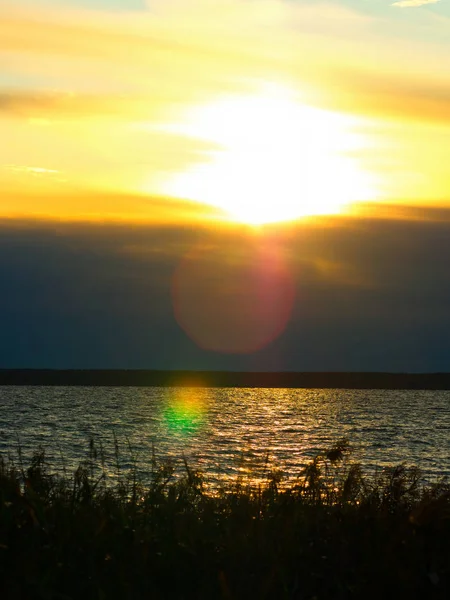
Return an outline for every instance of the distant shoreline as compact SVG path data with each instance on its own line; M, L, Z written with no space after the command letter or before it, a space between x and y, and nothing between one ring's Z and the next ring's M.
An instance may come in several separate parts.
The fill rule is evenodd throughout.
M353 389L401 389L424 390L450 390L450 373L420 373L416 374L373 372L246 372L167 370L63 370L41 369L0 369L0 385L33 386L101 386L116 387L120 386L145 387L151 386L166 387L174 386L211 387L272 388Z

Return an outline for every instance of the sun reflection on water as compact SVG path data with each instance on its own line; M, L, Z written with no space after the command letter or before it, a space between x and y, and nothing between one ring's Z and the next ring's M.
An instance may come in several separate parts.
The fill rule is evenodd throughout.
M234 485L240 480L244 486L262 481L272 469L282 470L285 480L294 482L314 456L329 448L337 439L348 438L353 448L352 457L366 469L407 462L420 466L428 477L450 475L448 435L450 428L450 410L449 395L447 391L357 390L206 388L195 387L200 381L177 382L191 387L151 388L90 388L88 396L85 388L22 388L6 387L2 389L3 415L0 444L4 452L17 447L18 431L24 457L30 456L40 444L45 446L47 463L59 473L63 468L75 471L80 461L85 460L91 436L104 451L107 475L114 479L117 473L113 431L119 442L121 473L124 478L134 466L133 455L137 458L139 477L146 483L151 472L154 453L159 461L172 460L179 474L185 476L184 456L190 468L201 470L212 489L224 484Z

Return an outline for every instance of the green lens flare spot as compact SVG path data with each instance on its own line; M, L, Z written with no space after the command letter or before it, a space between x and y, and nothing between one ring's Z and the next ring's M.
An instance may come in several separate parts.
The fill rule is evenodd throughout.
M202 403L194 398L188 396L175 399L164 411L164 419L169 430L173 432L180 432L186 434L196 432L203 423L204 409Z

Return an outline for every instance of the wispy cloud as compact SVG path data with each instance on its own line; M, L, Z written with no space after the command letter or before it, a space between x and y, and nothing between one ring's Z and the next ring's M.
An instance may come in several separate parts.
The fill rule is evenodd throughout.
M407 75L401 76L395 76L391 73L368 73L363 69L352 69L347 67L338 71L341 79L342 90L339 96L334 96L333 101L336 109L373 116L398 119L409 122L434 123L441 123L446 125L450 124L450 86L447 82L421 77L416 78Z
M107 94L97 94L38 91L31 92L23 91L3 91L0 87L0 115L29 119L33 124L48 125L52 120L94 117L98 119L119 119L132 114L137 118L144 114L149 118L149 108L147 103L133 95Z
M408 139L408 148L419 142L404 124L420 123L434 128L424 153L421 143L408 169L417 173L425 170L422 154L428 156L429 180L444 182L444 176L431 165L431 157L448 152L448 143L436 125L450 124L450 88L441 76L450 69L450 60L447 19L423 10L419 24L413 15L401 20L363 14L333 2L305 3L276 0L151 0L147 10L123 12L90 10L69 4L58 8L55 1L37 12L30 0L3 0L0 4L0 53L4 60L5 77L0 89L0 117L3 137L15 143L0 145L0 188L30 196L34 193L60 192L60 174L33 170L48 166L67 177L67 188L159 195L167 178L208 161L216 149L209 142L156 127L161 124L182 122L192 107L210 106L223 96L249 97L259 93L261 80L292 88L304 104L365 116L398 125L393 137ZM111 197L104 201L95 197L96 207L81 211L75 198L69 205L77 215L103 211L138 218L148 213L148 206L138 198L110 210ZM377 168L387 170L390 159L398 167L398 160L387 149L385 158L372 158ZM430 4L438 0L389 0L402 7ZM49 199L47 211L62 213L61 203ZM444 196L444 184L440 184L439 197ZM5 163L16 168L1 168Z
M26 173L34 175L53 175L58 173L61 171L54 169L49 169L41 167L35 167L23 165L7 164L2 167L10 171L18 173Z
M400 1L393 3L392 6L403 8L418 7L426 5L434 4L438 2L440 2L440 0L400 0Z

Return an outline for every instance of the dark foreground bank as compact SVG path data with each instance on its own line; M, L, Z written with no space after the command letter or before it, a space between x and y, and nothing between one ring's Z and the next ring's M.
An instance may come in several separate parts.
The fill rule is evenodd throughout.
M81 370L23 369L0 369L0 385L76 386L186 386L219 387L272 388L364 389L407 389L450 390L450 373L392 373L370 372L362 373L348 372L246 372L200 371L120 370Z
M57 476L50 473L41 450L27 463L21 455L0 462L0 598L5 599L97 599L208 599L362 599L401 598L446 599L450 597L450 488L445 481L424 485L416 468L392 467L367 478L358 465L347 461L348 445L343 441L314 459L295 484L285 490L280 472L268 471L265 485L252 487L238 480L212 495L200 474L185 464L184 477L175 478L172 463L154 464L146 487L136 479L136 470L123 477L118 469L112 484L93 445L74 476Z

